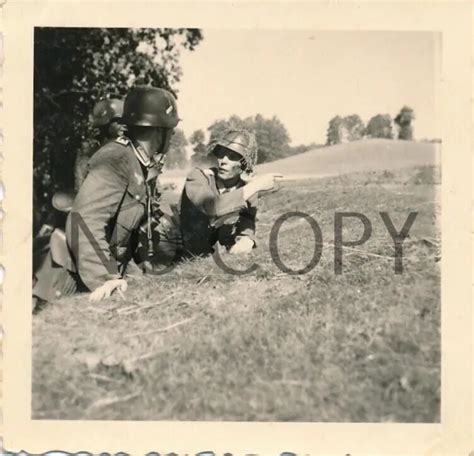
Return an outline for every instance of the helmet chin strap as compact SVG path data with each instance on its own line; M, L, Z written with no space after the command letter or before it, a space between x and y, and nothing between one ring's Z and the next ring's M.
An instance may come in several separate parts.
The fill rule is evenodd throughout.
M161 144L160 151L157 153L165 155L169 147L172 131L171 129L163 128L161 130Z
M172 130L163 128L164 129L160 129L160 144L158 150L149 150L149 144L142 144L138 141L133 139L132 143L136 152L136 154L139 160L144 166L148 168L153 167L160 171L164 164L166 153L169 147L169 143L171 138L171 134Z

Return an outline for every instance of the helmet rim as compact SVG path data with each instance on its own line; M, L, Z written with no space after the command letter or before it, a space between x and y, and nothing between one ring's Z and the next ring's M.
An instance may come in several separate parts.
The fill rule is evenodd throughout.
M214 142L211 146L210 152L214 155L216 150L219 146L226 148L235 152L241 156L247 171L252 172L255 166L257 161L258 147L256 141L255 134L252 132L245 129L238 129L232 128L225 131L221 138ZM243 137L245 141L241 141Z

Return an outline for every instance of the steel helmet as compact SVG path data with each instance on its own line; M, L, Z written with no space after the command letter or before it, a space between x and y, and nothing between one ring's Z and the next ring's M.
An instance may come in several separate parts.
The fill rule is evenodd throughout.
M92 116L92 126L95 127L105 126L115 119L120 119L122 115L123 111L124 104L122 100L118 99L102 99L96 103L93 109Z
M175 128L179 121L176 101L173 95L169 91L159 88L147 86L138 86L130 90L125 100L122 122L127 125L132 126L160 127L170 129Z
M258 147L255 134L245 129L230 128L223 135L223 136L211 145L210 152L214 153L217 147L221 146L229 149L237 153L242 156L246 171L251 173L257 162Z

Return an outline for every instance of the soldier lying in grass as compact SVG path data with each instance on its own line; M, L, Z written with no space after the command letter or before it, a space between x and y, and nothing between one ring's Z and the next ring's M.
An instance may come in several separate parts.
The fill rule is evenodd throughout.
M156 244L155 255L151 262L161 262L182 257L202 256L212 253L215 248L226 249L230 254L249 253L255 246L255 235L258 193L274 190L276 179L281 176L277 174L253 175L257 159L257 143L253 133L242 129L230 129L215 143L210 148L210 152L217 158L217 167L207 168L195 168L187 177L179 205L179 215L173 219L162 217L155 230Z

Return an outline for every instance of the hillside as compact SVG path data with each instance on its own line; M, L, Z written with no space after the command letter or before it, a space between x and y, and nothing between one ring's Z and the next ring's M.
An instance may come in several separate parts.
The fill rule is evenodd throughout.
M401 141L382 139L370 139L320 148L272 162L263 164L257 166L257 172L262 173L279 172L288 177L318 177L338 175L356 171L372 171L397 169L414 166L433 165L440 162L439 151L439 145L428 143L419 143L412 141Z

